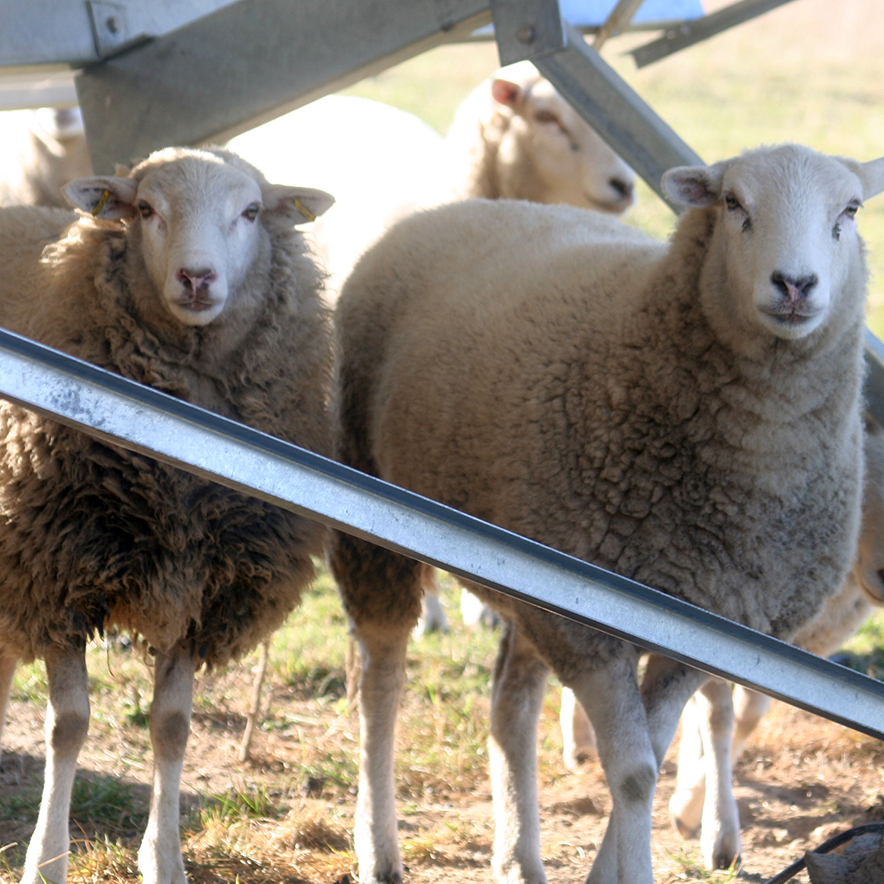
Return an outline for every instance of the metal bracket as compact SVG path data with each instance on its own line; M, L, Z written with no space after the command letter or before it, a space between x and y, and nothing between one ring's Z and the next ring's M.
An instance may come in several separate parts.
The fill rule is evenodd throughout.
M96 52L99 58L105 58L117 52L131 41L127 18L127 11L124 5L103 0L89 0L86 5L88 9L94 37Z
M491 0L490 4L495 34L502 66L528 59L533 59L563 50L567 45L563 21L557 0Z
M675 27L670 28L663 36L631 52L637 67L643 67L763 14L793 0L742 0L696 21L686 21Z

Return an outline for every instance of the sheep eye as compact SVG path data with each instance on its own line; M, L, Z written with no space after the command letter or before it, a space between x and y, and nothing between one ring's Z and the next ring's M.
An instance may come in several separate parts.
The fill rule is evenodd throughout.
M729 211L733 211L743 208L739 202L732 194L727 194L724 201L726 206Z
M254 221L257 217L260 210L260 206L256 203L252 203L243 211L242 216L249 221Z
M535 114L535 121L542 123L554 123L558 124L559 122L558 118L552 112L544 110L538 110Z
M154 210L147 202L143 201L139 201L137 204L137 208L142 218L150 218L154 214Z
M850 203L846 208L843 214L850 218L855 218L856 215L860 206L858 203Z

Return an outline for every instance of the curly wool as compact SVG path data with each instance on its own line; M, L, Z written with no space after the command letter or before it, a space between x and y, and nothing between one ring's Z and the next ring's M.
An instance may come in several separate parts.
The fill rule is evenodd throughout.
M326 531L315 522L137 454L101 442L3 401L0 408L0 564L4 577L0 624L3 649L28 660L41 655L52 645L79 647L95 633L118 625L164 652L185 640L198 660L215 667L243 654L285 620L313 572L311 557L322 554ZM52 309L21 316L18 330L93 363L322 454L330 453L328 398L331 369L329 318L318 299L321 281L300 234L268 221L273 248L269 292L249 328L183 327L153 331L138 320L127 281L128 244L119 225L79 219L48 250L40 271L53 291ZM214 358L223 337L237 338L221 364ZM74 216L56 212L37 233L44 238L48 227Z

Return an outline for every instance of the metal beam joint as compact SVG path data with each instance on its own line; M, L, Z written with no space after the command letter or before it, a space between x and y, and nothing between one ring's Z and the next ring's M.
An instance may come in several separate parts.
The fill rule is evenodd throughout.
M490 0L491 11L501 64L506 65L523 60L531 60L560 51L566 47L567 40L558 0Z

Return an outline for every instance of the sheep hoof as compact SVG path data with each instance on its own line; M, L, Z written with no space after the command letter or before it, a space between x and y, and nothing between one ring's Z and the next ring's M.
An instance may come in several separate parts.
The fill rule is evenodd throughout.
M683 840L691 840L696 839L699 835L699 827L690 827L682 818L672 811L670 811L670 820L672 825Z

